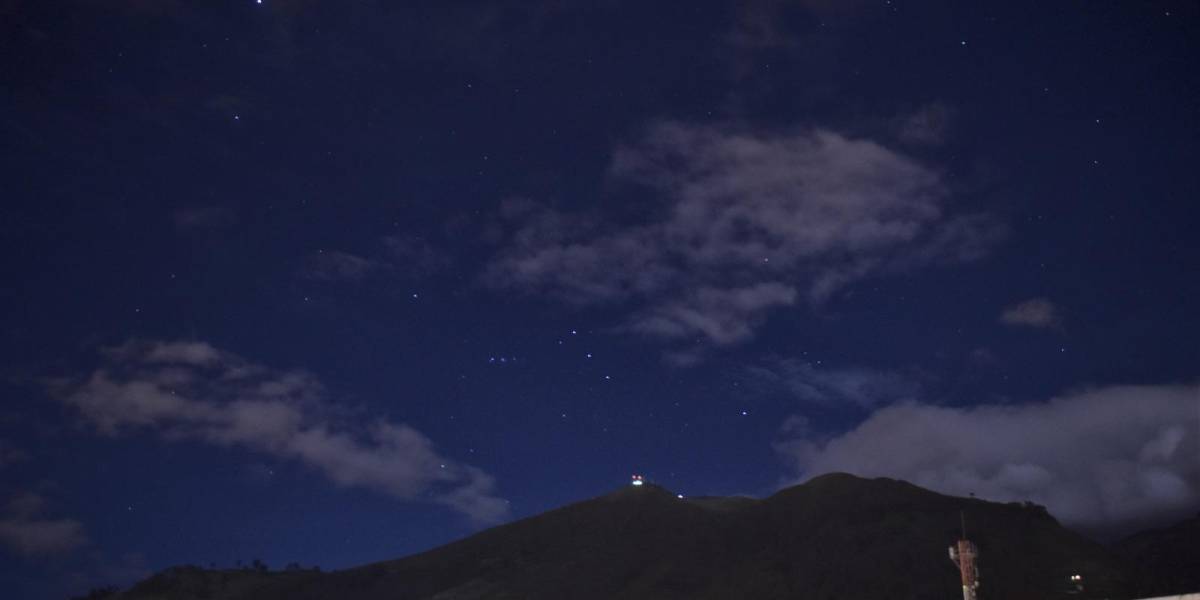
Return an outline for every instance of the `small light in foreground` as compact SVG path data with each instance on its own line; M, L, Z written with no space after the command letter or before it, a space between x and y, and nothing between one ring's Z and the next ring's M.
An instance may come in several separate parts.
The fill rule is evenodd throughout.
M643 476L634 474L632 477L631 484L634 486L642 486L644 483Z

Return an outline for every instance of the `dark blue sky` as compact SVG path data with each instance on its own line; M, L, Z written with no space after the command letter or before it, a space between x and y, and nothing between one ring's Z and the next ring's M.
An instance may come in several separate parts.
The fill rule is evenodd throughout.
M295 562L338 568L406 554L622 485L634 471L683 494L765 494L828 469L899 477L946 492L1044 503L1065 522L1092 531L1120 531L1193 511L1200 498L1200 389L1197 384L1200 157L1200 11L1194 3L1001 3L762 1L736 3L550 2L501 7L488 3L88 1L0 1L0 149L3 161L0 428L0 584L20 597L51 598L180 563Z

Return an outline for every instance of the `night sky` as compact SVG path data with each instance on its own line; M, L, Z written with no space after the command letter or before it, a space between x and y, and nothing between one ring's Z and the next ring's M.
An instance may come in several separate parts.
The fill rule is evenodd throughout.
M625 485L634 472L683 495L765 494L827 471L898 477L942 492L1044 504L1066 524L1107 536L1168 522L1200 506L1200 236L1200 9L1195 2L931 2L831 0L657 3L615 1L514 3L275 0L0 1L0 266L0 596L53 599L181 563L226 567L253 560L340 568L404 555Z

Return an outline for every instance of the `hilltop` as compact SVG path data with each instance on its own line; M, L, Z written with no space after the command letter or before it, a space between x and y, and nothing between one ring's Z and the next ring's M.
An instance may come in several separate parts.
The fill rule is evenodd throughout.
M347 600L592 599L790 599L961 598L956 573L946 549L959 536L959 511L967 513L971 538L980 548L982 589L989 600L1062 597L1068 575L1081 574L1088 587L1084 597L1123 597L1132 586L1126 560L1106 547L1061 526L1044 508L1033 504L1001 503L942 495L902 481L829 474L761 499L683 499L655 485L628 488L494 528L421 554L330 573L308 572L265 573L180 567L156 575L118 596L124 600L343 599Z

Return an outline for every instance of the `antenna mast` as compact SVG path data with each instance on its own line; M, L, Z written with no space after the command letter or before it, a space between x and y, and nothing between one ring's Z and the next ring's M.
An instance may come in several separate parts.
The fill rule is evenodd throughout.
M949 557L959 568L961 579L963 595L963 600L978 600L977 590L979 586L977 565L978 551L975 545L966 538L965 512L960 511L960 520L962 535L955 545L949 547Z

